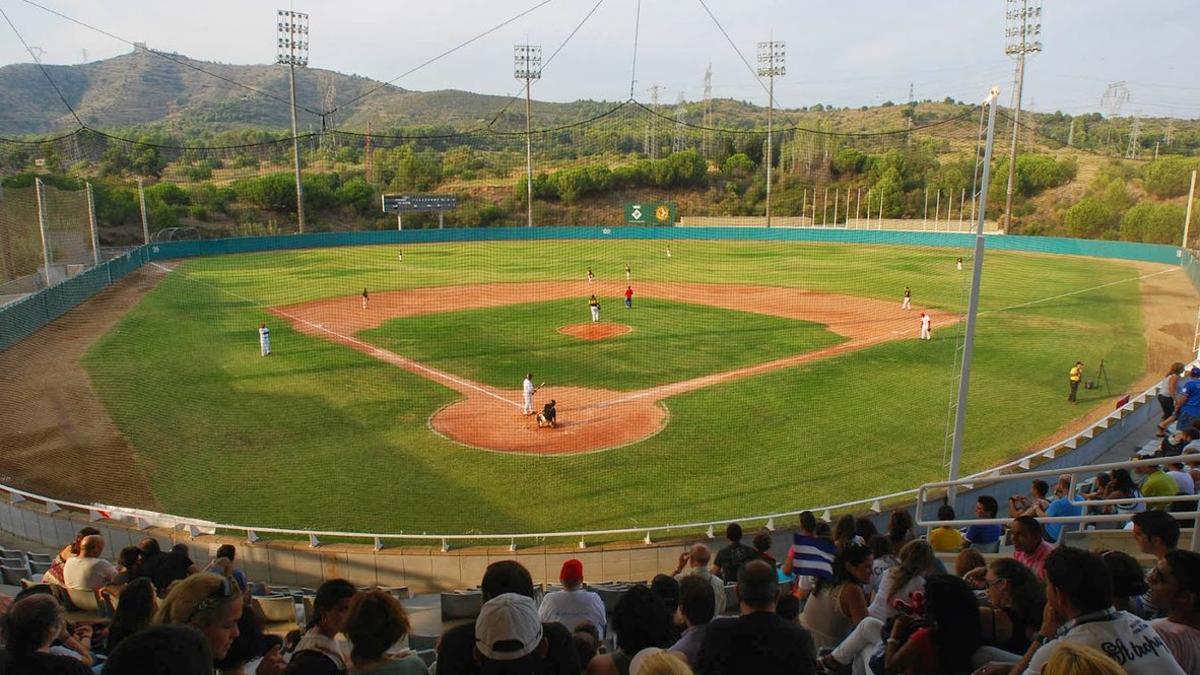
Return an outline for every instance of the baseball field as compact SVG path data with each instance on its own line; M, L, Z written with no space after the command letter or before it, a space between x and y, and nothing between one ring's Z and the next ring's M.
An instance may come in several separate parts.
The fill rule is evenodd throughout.
M492 533L635 527L744 516L816 506L900 490L943 477L947 406L955 391L953 364L971 265L969 250L774 242L748 243L673 241L669 259L662 242L609 240L405 245L353 247L201 258L151 265L112 323L86 340L79 359L102 410L113 424L109 458L86 457L129 484L129 504L239 525L389 532ZM1172 308L1194 294L1183 273L1172 267L1079 257L991 252L987 253L964 453L964 470L980 469L1037 448L1157 375L1190 341L1190 317ZM561 427L541 430L521 411L521 381L528 371L540 385L535 404L556 399ZM1066 373L1077 358L1094 370L1103 358L1107 374L1074 405L1066 403ZM260 357L257 328L264 322L271 330L272 354ZM932 317L933 340L917 340L921 311ZM122 503L100 478L94 499ZM600 322L592 324L587 304L594 293L602 306ZM913 309L899 308L904 287L912 288ZM632 309L623 305L626 287L634 289Z

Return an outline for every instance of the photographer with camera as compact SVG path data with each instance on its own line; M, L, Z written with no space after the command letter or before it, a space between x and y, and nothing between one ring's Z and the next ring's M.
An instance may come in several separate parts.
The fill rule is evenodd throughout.
M1074 365L1070 370L1069 375L1069 392L1068 401L1074 404L1077 404L1076 394L1082 377L1083 361L1076 361Z

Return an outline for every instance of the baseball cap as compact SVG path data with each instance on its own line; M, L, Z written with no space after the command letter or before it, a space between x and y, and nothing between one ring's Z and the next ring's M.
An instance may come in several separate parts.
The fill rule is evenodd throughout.
M569 559L563 563L560 574L560 581L567 583L573 583L582 581L583 577L583 567L581 561L574 559Z
M485 658L497 661L513 661L527 656L537 648L543 636L543 628L533 599L516 593L504 593L484 603L475 624L476 647Z
M1192 367L1190 371L1190 375L1193 377L1200 377L1200 367Z

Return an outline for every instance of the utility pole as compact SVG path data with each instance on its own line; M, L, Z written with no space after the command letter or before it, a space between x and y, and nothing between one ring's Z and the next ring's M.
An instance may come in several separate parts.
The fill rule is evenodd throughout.
M707 159L712 159L714 149L712 146L711 130L712 124L712 67L710 62L705 70L704 83L704 95L703 118L702 126L704 127L703 156Z
M305 220L297 125L297 116L295 70L296 66L305 67L308 63L309 44L308 40L309 26L308 14L286 10L277 10L277 64L288 64L291 99L291 120L297 205L298 230L303 235L305 228Z
M644 146L644 153L650 159L657 159L657 141L656 137L657 115L652 113L648 119L645 133ZM651 97L650 108L653 113L657 113L659 101L658 96L661 86L657 84L653 84L650 88Z
M773 100L774 78L786 75L785 56L785 42L772 40L765 42L759 42L757 59L758 65L757 73L759 77L767 77L769 82L768 91L769 96L767 145L765 158L766 170L766 227L771 227L772 214L771 207L771 194L773 151L772 145L773 125Z
M1182 246L1186 250L1187 248L1190 224L1197 174L1197 170L1192 170L1191 177L1188 200L1185 217L1185 223Z
M1026 55L1042 51L1042 44L1040 40L1041 22L1041 0L1007 0L1008 8L1006 15L1007 28L1005 53L1017 59L1017 69L1014 111L1004 218L1004 231L1011 230L1011 211L1015 180L1017 146Z
M532 189L531 117L531 84L533 80L540 80L542 72L542 55L541 46L524 44L514 46L514 78L525 81L527 173L527 227L533 227L532 202L533 198Z

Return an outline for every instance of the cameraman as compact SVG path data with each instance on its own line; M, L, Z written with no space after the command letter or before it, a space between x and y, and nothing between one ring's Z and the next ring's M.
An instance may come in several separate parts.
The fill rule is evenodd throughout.
M1068 401L1074 404L1077 404L1076 395L1082 377L1083 361L1076 361L1074 365L1070 370L1069 375L1069 392Z

